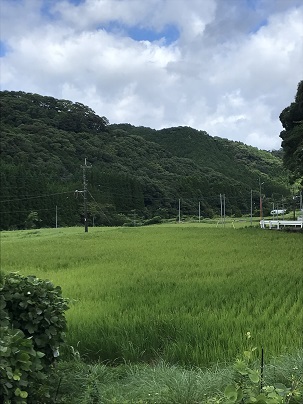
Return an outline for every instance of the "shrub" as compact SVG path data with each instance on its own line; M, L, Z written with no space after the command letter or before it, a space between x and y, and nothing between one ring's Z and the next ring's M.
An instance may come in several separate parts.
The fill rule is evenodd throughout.
M44 354L34 350L31 338L26 338L24 334L21 330L11 329L8 327L1 327L0 350L0 398L1 402L6 403L11 402L21 404L27 402L30 391L37 393L38 387L41 383L46 378L41 361ZM47 391L44 397L47 398Z
M17 403L38 402L37 397L43 397L44 404L48 396L47 388L40 382L45 379L51 365L59 354L59 347L64 343L66 324L64 312L68 309L67 300L62 297L61 288L46 280L41 280L33 276L24 277L16 273L12 273L1 277L0 282L0 312L1 340L0 357L1 361L0 368L0 380L1 384L0 399L2 403Z
M54 286L49 280L41 280L34 276L28 276L24 277L16 273L12 273L4 277L4 283L2 289L2 295L6 304L5 310L9 316L9 321L13 328L22 330L25 336L32 338L34 349L45 353L44 360L46 365L50 365L59 354L59 346L65 341L66 321L64 313L68 308L67 300L62 297L62 292L59 286Z
M151 218L144 221L144 225L146 225L159 224L163 222L162 218L160 217L162 216L155 216Z
M228 404L245 403L249 404L253 403L260 404L277 404L302 403L303 395L303 380L302 375L298 374L299 375L292 374L290 380L289 387L281 383L268 384L264 382L263 373L263 360L259 370L256 364L255 352L257 348L250 345L244 352L242 357L238 358L234 365L234 382L226 387L224 394L224 403ZM248 340L252 337L248 331L247 336Z

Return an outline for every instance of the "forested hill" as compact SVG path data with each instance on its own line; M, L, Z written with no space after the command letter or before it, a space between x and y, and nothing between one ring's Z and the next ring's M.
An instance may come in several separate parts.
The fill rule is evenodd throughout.
M83 223L83 195L75 190L83 190L82 167L85 157L92 168L86 170L88 189L88 205L89 223L97 225L120 225L131 221L146 222L154 217L171 218L177 216L179 199L182 205L182 215L197 215L199 201L202 216L209 217L220 212L220 194L226 194L226 214L246 213L250 211L250 193L253 189L254 210L258 210L259 180L264 183L265 203L270 207L273 200L280 201L283 195L288 196L287 176L282 166L282 160L271 153L225 139L211 137L205 132L186 127L171 128L159 130L125 124L110 124L106 118L97 116L90 108L82 104L29 93L2 91L0 100L1 112L1 229L9 229L36 226L55 226L56 211L59 226Z

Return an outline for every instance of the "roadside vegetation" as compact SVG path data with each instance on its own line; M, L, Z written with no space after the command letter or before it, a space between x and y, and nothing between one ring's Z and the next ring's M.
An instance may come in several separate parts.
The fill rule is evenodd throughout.
M53 395L58 403L67 404L109 403L122 404L217 404L258 402L275 404L286 403L301 404L303 399L303 353L302 349L290 354L268 359L263 368L263 401L249 401L249 394L253 397L258 397L260 393L260 377L261 371L259 361L256 361L257 353L250 367L255 378L255 382L251 381L247 375L238 372L241 354L232 366L221 363L216 364L208 368L186 367L169 364L160 360L151 364L142 363L138 364L128 363L115 366L109 366L104 363L86 363L74 352L75 356L73 360L59 362L52 379L53 389ZM238 389L236 396L233 392ZM242 396L239 391L245 392ZM240 396L243 401L239 400Z

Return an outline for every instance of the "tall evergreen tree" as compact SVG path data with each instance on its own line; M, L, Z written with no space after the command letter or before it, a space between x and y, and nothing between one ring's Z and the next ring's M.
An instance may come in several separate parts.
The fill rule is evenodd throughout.
M292 172L292 182L299 179L303 186L303 81L300 81L298 85L297 92L295 98L295 102L292 102L289 106L284 109L280 115L280 120L283 126L284 130L279 134L282 139L282 146L284 153L283 161L285 166Z

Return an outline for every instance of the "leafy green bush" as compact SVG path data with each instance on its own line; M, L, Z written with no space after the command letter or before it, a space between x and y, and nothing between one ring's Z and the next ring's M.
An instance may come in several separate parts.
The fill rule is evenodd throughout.
M64 312L68 308L67 301L61 295L61 287L56 287L49 281L44 281L32 276L24 277L15 273L1 275L0 284L0 378L0 401L6 404L13 403L36 403L41 402L46 403L49 397L48 388L45 380L50 369L50 365L59 354L59 346L63 344L65 335L66 323Z
M34 276L22 276L16 273L12 273L4 277L4 283L1 291L6 304L5 310L9 316L9 321L13 328L22 330L25 336L32 338L34 349L44 353L43 360L46 365L50 365L59 354L59 346L65 341L66 321L64 313L68 308L67 300L62 297L62 292L59 286L54 286L49 280L42 280Z
M0 398L1 402L6 403L11 402L21 404L25 403L28 396L31 391L37 392L37 387L46 379L46 375L43 371L43 367L41 359L44 355L43 352L35 351L33 347L33 343L30 338L26 338L24 334L21 330L11 329L8 327L1 327L0 350ZM46 396L47 399L47 391Z
M267 384L263 377L263 370L256 367L255 354L257 348L250 345L244 352L242 357L238 358L234 365L234 382L228 385L225 390L223 399L225 404L247 403L248 404L254 403L259 404L275 404L302 403L303 395L303 380L302 375L298 375L292 374L289 386L281 383ZM248 340L252 337L248 331L247 336ZM222 402L218 400L217 403Z

